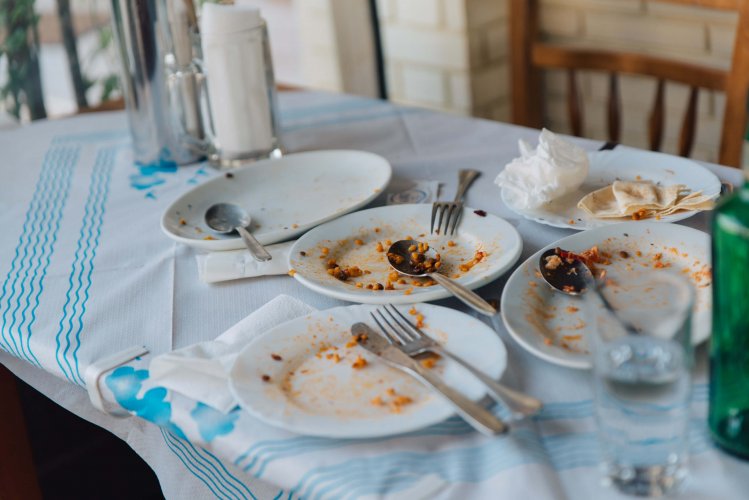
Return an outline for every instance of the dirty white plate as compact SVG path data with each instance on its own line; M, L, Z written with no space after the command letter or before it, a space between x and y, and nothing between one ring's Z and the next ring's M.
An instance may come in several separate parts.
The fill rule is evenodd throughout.
M237 234L225 235L216 234L207 227L204 220L205 211L214 203L223 202L235 203L244 208L252 218L251 231L259 242L266 245L289 239L321 223L366 205L383 191L391 178L391 165L383 158L371 153L359 151L332 150L291 154L278 159L263 160L219 176L185 193L166 210L162 217L161 226L166 235L177 241L194 247L212 251L245 248L243 243Z
M351 338L350 327L357 322L364 322L377 329L369 314L375 306L353 305L315 312L280 325L257 338L240 353L230 372L230 388L242 408L268 424L301 434L326 437L361 438L400 434L440 422L454 413L452 406L432 391L401 371L392 368L358 345L346 347ZM415 305L415 310L424 317L423 331L445 346L449 350L497 380L506 368L506 350L495 332L479 320L451 309L427 304ZM451 360L441 358L432 369L449 385L473 400L479 400L485 393L483 386L471 374ZM399 413L389 406L395 396L388 393L388 389L394 389L396 396L408 396L413 402L401 406ZM351 366L359 355L367 361L366 366L357 370ZM410 306L400 306L400 311L413 321L414 315L409 314ZM372 403L379 396L383 404ZM336 353L340 360L332 359Z
M377 304L422 302L451 297L450 293L438 285L426 287L415 286L414 281L421 282L425 280L401 277L406 283L394 283L394 290L372 290L365 287L374 283L386 285L392 271L386 257L388 243L409 237L426 242L440 254L444 265L441 271L469 288L474 289L489 283L505 273L519 258L522 248L522 240L515 228L504 220L491 214L477 215L472 208L465 208L456 234L452 236L429 235L429 227L432 204L412 204L379 207L352 213L314 228L299 239L290 251L289 265L296 280L312 290L332 297L353 302ZM371 273L357 278L341 281L328 274L329 259L334 259L339 267L356 266ZM460 271L460 265L472 261L477 251L485 252L486 256L468 271ZM378 251L377 243L382 245L382 251ZM357 288L356 283L361 283L363 287Z
M550 226L582 230L611 225L632 220L627 218L603 219L595 218L576 206L586 194L611 184L617 180L635 181L646 180L665 185L684 184L694 192L701 191L704 196L718 197L721 189L720 180L706 168L691 160L667 154L647 151L618 145L614 150L599 151L589 153L590 163L589 173L584 183L575 191L535 209L521 209L517 208L511 192L505 189L501 191L502 200L511 210L528 219ZM663 217L657 222L673 222L691 217L696 211L684 211Z
M586 369L591 367L588 338L591 334L581 299L555 291L537 274L539 257L546 249L558 247L575 252L582 252L596 245L602 250L611 254L611 265L598 267L607 271L606 277L625 285L627 273L640 271L683 273L695 287L696 294L692 325L692 338L694 345L707 340L711 330L711 282L709 260L709 236L704 232L680 225L641 221L633 221L581 232L555 242L540 250L519 266L506 283L501 300L502 319L511 336L525 349L544 360L566 367ZM664 268L654 268L659 252ZM626 258L619 253L626 252Z

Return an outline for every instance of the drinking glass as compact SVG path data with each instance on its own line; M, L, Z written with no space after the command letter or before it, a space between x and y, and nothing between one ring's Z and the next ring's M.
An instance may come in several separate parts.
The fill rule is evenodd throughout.
M665 270L650 270L646 272L632 272L615 282L611 281L599 291L610 301L613 310L608 310L596 294L586 294L586 306L593 333L593 379L595 398L595 410L605 483L614 486L623 493L642 496L660 496L675 490L687 476L689 409L693 356L691 330L694 290L684 277Z

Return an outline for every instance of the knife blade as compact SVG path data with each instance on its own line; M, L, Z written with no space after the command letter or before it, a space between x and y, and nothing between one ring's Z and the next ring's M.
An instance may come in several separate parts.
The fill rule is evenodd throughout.
M439 394L446 400L453 405L457 413L468 423L477 430L487 435L494 435L503 433L508 430L508 426L501 420L482 406L466 397L446 384L432 372L388 341L384 336L363 323L356 323L351 328L352 333L355 337L366 333L367 340L358 344L368 351L376 355L389 365L402 371L412 376Z

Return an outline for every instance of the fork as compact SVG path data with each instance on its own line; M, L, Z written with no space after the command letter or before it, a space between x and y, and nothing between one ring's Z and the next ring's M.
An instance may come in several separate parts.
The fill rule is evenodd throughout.
M481 173L475 170L460 170L459 175L459 183L455 198L453 202L433 202L430 227L430 233L435 233L435 220L438 211L439 213L439 220L436 228L438 233L440 232L445 212L447 212L447 216L442 234L446 235L452 220L452 226L450 230L450 235L454 234L458 223L462 213L463 205L461 201L466 191L471 184Z
M489 395L495 400L510 410L514 419L518 419L536 414L542 407L542 402L537 399L503 386L459 357L446 350L437 342L411 323L398 309L390 303L384 307L378 308L371 315L381 330L391 332L398 346L407 354L412 357L425 352L432 352L451 359L458 363L470 372L486 386Z

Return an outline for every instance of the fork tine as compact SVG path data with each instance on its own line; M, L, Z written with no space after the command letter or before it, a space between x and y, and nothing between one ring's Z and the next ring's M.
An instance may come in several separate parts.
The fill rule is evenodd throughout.
M397 329L392 326L392 325L383 314L381 310L377 309L375 312L380 315L380 319L389 327L392 337L399 339L395 343L405 344L411 340L407 337L403 337L405 336Z
M414 337L414 340L419 340L417 339L427 336L420 329L412 324L410 320L406 317L395 307L391 304L390 306L395 313L400 317L402 321L400 321L396 318L394 318L397 323L405 329L406 329L410 332L412 337Z
M397 343L397 342L380 322L374 314L370 312L370 314L380 329L383 334L386 338L391 344Z
M448 236L449 231L449 227L451 222L456 205L455 203L451 203L448 207L448 212L446 220L443 234Z
M444 215L447 208L447 204L440 203L439 207L440 209L440 214L437 226L438 230L438 233L445 234L445 233L441 228Z
M411 341L418 340L419 336L414 336L414 333L405 327L391 311L385 305L385 310L393 321L398 327L403 334L403 336L407 338L409 342ZM391 305L392 308L395 309L395 307ZM396 312L400 313L396 309Z
M462 203L458 203L457 205L456 203L456 211L452 227L450 234L454 236L459 221L462 215L463 209Z
M432 209L431 217L430 230L430 234L434 234L434 224L436 216L437 211L439 206L439 202L433 202Z

